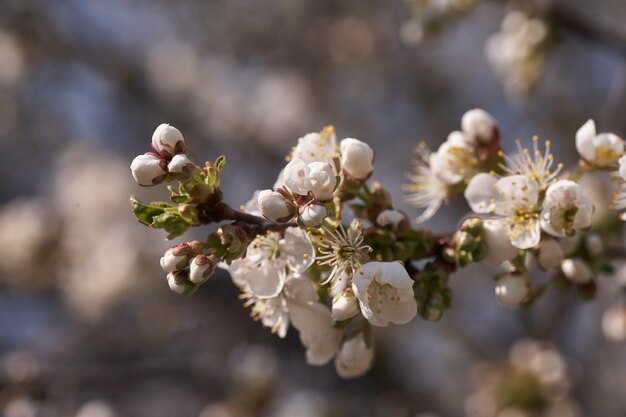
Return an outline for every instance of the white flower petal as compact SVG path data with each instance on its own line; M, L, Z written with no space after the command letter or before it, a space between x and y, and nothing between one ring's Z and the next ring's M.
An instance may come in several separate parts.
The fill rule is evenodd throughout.
M498 180L494 177L485 173L479 173L471 179L464 193L464 195L473 212L478 213L490 213L495 207L495 202L501 198L496 189L496 184Z
M595 146L594 142L596 134L596 128L594 120L589 120L580 128L579 128L576 134L576 148L579 153L584 159L589 161L593 161L595 157Z

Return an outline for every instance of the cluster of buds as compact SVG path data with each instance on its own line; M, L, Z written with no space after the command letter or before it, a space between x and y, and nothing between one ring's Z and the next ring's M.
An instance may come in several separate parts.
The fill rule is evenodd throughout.
M297 217L298 223L306 227L320 227L328 214L328 210L340 184L362 184L373 172L374 151L365 143L352 137L341 141L338 149L333 128L326 128L319 133L309 133L300 139L291 156L290 161L285 167L275 189L262 190L258 195L257 203L262 215L272 221L287 222Z
M452 300L452 293L450 287L448 286L449 272L443 267L434 263L428 263L414 278L416 282L416 291L415 291L419 314L425 319L429 321L437 321L441 319L445 311L451 306Z
M456 263L461 267L466 266L471 263L483 260L487 252L486 234L483 225L483 221L477 217L472 217L463 221L457 232L455 232L448 246L445 250L444 254L449 261Z
M186 154L187 147L182 133L174 127L167 124L161 124L155 131L152 137L152 145L153 151L137 156L131 163L131 171L134 178L139 185L144 186L154 186L164 181L168 176L184 175L189 172L189 167L193 166L193 162Z
M192 241L179 244L167 250L164 254L160 261L161 268L167 273L167 278L168 284L171 290L177 293L187 295L194 293L200 285L209 279L215 271L216 265L216 258L212 255L208 256L203 253L204 245L198 241Z

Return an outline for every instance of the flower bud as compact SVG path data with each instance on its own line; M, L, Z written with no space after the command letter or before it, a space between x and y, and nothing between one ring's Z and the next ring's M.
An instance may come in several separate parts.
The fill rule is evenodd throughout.
M184 173L185 169L193 165L193 163L190 159L186 154L176 154L172 159L168 165L168 172L175 174L179 174Z
M189 280L195 284L199 284L207 280L214 273L216 265L214 261L209 257L203 254L199 254L190 262L189 267Z
M463 132L472 140L476 141L483 144L488 144L498 139L498 132L497 123L491 115L485 111L477 108L466 112L463 116L461 123Z
M305 226L310 227L320 227L327 214L327 212L324 206L316 204L310 204L301 209L300 215L300 219Z
M154 150L162 156L170 158L179 153L182 153L186 151L186 144L182 133L176 128L166 123L159 125L153 134L152 139L152 146Z
M593 278L593 273L591 269L585 262L580 259L576 258L570 258L564 260L561 264L561 268L565 276L571 281L577 284L584 284L590 282Z
M160 260L160 264L162 268L165 272L172 272L177 270L184 269L187 261L192 252L191 246L187 243L182 243L167 250L164 255Z
M626 307L620 304L611 307L604 312L602 319L602 329L605 336L607 338L614 341L621 341L626 340Z
M545 239L540 243L539 250L538 258L537 259L540 267L545 270L557 267L560 265L564 258L563 251L560 244L556 240L552 239Z
M342 140L340 145L341 155L341 168L354 179L363 180L368 178L373 171L373 167L374 153L371 147L362 141L352 138L347 138Z
M336 184L336 178L332 167L329 163L321 162L313 162L307 165L305 182L305 187L312 192L316 199L322 201L326 201L332 199Z
M130 166L133 177L140 186L153 186L163 181L167 177L167 172L164 168L159 157L153 154L148 153L135 157Z
M289 219L293 214L294 209L287 202L283 196L279 193L268 189L266 190L260 191L257 197L257 204L263 216L272 221L277 221Z
M189 280L188 271L175 271L167 274L167 278L168 284L171 290L179 294L185 295L189 295L193 293L198 288Z
M594 234L589 234L586 238L585 242L587 251L590 255L595 257L603 254L604 250L604 246L602 238L598 235Z
M334 321L341 321L349 319L353 317L359 313L358 301L353 292L352 289L348 288L343 291L335 296L333 300L332 307L332 317Z
M359 333L358 335L344 342L335 360L335 367L338 373L342 378L346 379L358 377L363 375L371 368L374 357L374 353L373 349L368 347L363 333Z
M499 304L512 308L517 307L528 297L530 290L528 283L525 276L521 275L505 274L497 279L495 290L496 298Z
M502 262L514 258L519 252L519 250L511 244L507 229L500 220L487 220L483 222L485 242L487 247L487 252L483 260L484 263L490 266L499 266Z
M394 228L398 228L401 222L406 220L406 216L399 211L395 210L384 210L377 216L376 220L376 224L381 227L386 227L384 226L390 225Z

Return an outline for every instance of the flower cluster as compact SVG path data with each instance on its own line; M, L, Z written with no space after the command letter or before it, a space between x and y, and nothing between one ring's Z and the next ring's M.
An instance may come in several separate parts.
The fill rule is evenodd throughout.
M332 126L299 138L273 188L257 192L241 210L232 209L224 200L219 181L226 160L222 157L201 167L189 162L179 169L179 160L190 161L181 132L165 124L157 129L152 142L154 151L136 158L130 169L140 185L152 185L162 181L178 181L178 187L170 186L171 202L142 203L132 198L133 213L142 224L166 230L172 239L192 227L217 224L206 240L181 243L167 251L160 261L172 291L190 295L213 274L217 265L229 273L252 317L283 339L291 327L298 331L309 365L323 365L334 359L337 373L346 379L362 375L373 366L375 328L406 324L418 316L436 322L452 304L452 291L448 284L451 272L478 261L500 269L495 275L496 301L507 307L529 306L549 289L575 289L580 300L593 298L597 276L613 272L604 240L590 231L594 221L596 202L579 183L591 171L612 171L622 184L616 198L615 208L626 209L626 160L622 139L611 133L596 134L592 120L577 132L575 142L581 156L577 172L569 173L555 161L549 140L542 147L535 136L529 150L516 140L516 150L508 156L501 148L499 128L493 116L479 108L463 114L460 130L452 132L435 153L422 144L418 148L419 159L408 178L406 201L424 210L414 221L420 223L435 215L442 202L463 194L472 212L452 233L435 235L429 230L413 228L409 216L393 207L391 195L379 182L368 182L374 171L374 150L364 142L349 137L338 143ZM624 316L611 312L604 327L614 336Z

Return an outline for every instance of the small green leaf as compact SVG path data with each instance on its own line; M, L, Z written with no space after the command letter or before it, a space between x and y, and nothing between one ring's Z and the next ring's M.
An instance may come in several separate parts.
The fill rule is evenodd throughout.
M174 206L161 202L154 202L147 204L145 204L136 199L135 197L131 196L130 202L133 213L138 221L144 225L151 226L153 218L166 212L166 209Z
M215 166L218 172L221 172L226 163L226 159L224 155L222 155L218 157L215 162Z

